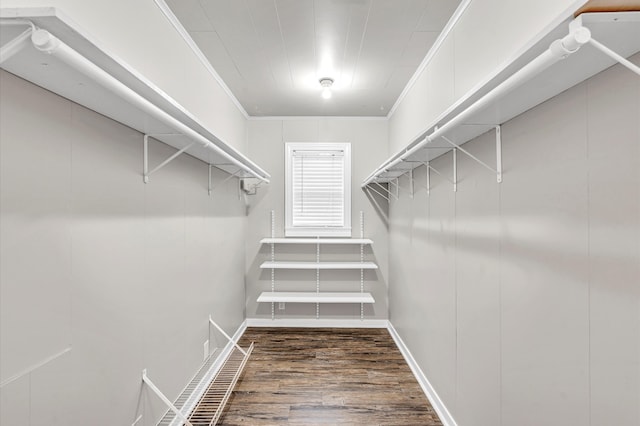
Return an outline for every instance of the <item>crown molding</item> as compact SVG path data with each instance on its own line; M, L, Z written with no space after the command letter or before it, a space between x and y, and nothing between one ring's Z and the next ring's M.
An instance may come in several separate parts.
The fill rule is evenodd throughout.
M154 0L156 4L168 20L182 37L189 47L217 82L244 117L246 120L250 117L246 110L245 110L218 73L215 70L204 54L197 45L186 29L183 26L164 0Z
M415 84L418 79L428 65L433 59L440 48L459 20L470 4L473 0L463 0L459 5L456 10L447 23L432 46L427 53L427 54L406 85L387 115L387 118L391 118L400 104Z

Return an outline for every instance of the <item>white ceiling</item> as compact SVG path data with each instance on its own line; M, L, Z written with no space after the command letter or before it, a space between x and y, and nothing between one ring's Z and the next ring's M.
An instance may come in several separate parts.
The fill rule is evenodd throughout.
M168 5L249 115L256 116L386 116L461 0L166 0ZM322 99L319 78L328 77L335 80L332 99Z

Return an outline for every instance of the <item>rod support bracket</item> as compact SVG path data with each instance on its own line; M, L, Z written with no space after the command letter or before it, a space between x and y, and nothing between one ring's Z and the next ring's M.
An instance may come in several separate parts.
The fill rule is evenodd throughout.
M502 183L503 178L502 177L502 148L501 129L501 125L495 125L496 139L496 174L498 183Z

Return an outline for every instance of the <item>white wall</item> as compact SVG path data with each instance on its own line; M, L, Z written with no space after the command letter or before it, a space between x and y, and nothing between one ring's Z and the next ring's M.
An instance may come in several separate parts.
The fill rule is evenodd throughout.
M549 27L554 27L571 15L586 0L544 0L533 3L523 0L472 0L423 71L418 75L414 84L390 117L390 153L396 153L436 123L438 118L444 111L506 66L526 45Z
M390 319L460 426L531 425L640 425L640 199L640 79L617 65L502 125L504 181L498 185L493 174L463 155L458 156L459 189L454 194L451 184L433 173L430 197L421 189L412 200L406 193L390 206ZM464 146L489 164L495 160L494 135L491 131ZM447 175L452 172L450 154L431 164ZM424 183L424 168L420 168L415 178Z
M387 243L386 212L379 214L360 188L360 184L370 171L385 159L388 136L388 125L386 120L380 119L327 118L260 119L248 121L249 154L253 158L259 159L261 164L272 175L271 184L260 190L257 196L253 197L248 223L246 263L247 271L247 318L271 318L271 304L257 304L256 300L260 292L271 290L270 270L260 271L259 264L270 258L270 246L260 247L259 239L270 236L270 211L275 209L276 221L276 237L284 236L284 179L285 142L348 142L352 144L352 237L359 238L359 212L364 211L365 237L374 240L373 251L367 250L367 256L376 261L381 269L377 271L365 271L365 291L371 291L376 301L375 305L365 307L365 319L384 319L388 318L387 297ZM315 271L276 271L276 291L315 291ZM325 291L359 291L360 271L321 271L321 288ZM320 306L320 319L360 319L360 305L327 305ZM276 251L276 260L315 260L315 247L289 247L277 246ZM329 260L359 260L359 247L334 247L321 248L321 258ZM277 318L315 318L315 305L287 304L284 312L276 310Z
M211 337L213 347L222 347L226 343L215 331L209 337L208 316L212 315L231 334L244 320L244 244L246 221L243 202L238 199L235 179L216 189L212 197L207 196L207 165L193 158L183 155L151 177L149 185L142 184L142 135L1 70L0 75L0 313L0 378L3 382L69 347L71 351L0 389L0 425L131 425L139 414L144 415L139 425L153 425L166 409L141 383L141 370L146 367L152 380L173 400L203 363L203 342ZM159 142L150 144L151 163L157 164L175 151ZM217 182L228 176L222 172L214 174Z
M70 0L2 0L2 8L55 7L79 26L107 52L122 60L179 103L218 137L241 152L246 153L245 118L220 85L191 50L153 0L139 1L120 0L100 1Z

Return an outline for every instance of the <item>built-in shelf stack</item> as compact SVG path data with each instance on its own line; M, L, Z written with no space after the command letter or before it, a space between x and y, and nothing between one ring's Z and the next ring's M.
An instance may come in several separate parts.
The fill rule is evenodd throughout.
M364 250L366 246L372 246L373 240L364 238L283 238L271 237L260 240L262 245L271 245L271 260L264 261L260 266L261 269L271 269L271 291L262 292L256 301L260 303L272 303L272 320L275 315L273 303L303 303L328 304L361 304L361 320L364 314L363 304L374 304L375 300L372 294L364 291L364 270L378 270L378 265L372 261L364 261ZM316 270L316 291L282 292L275 290L275 277L274 271L278 269L291 270ZM360 292L320 292L320 270L360 270ZM316 245L316 261L299 261L275 260L275 245ZM320 246L351 245L360 246L360 261L323 261L320 257ZM363 233L362 214L361 215L361 233ZM319 307L315 312L319 317Z
M309 303L367 303L371 304L376 302L370 293L340 292L314 293L310 292L264 292L258 297L258 302Z

